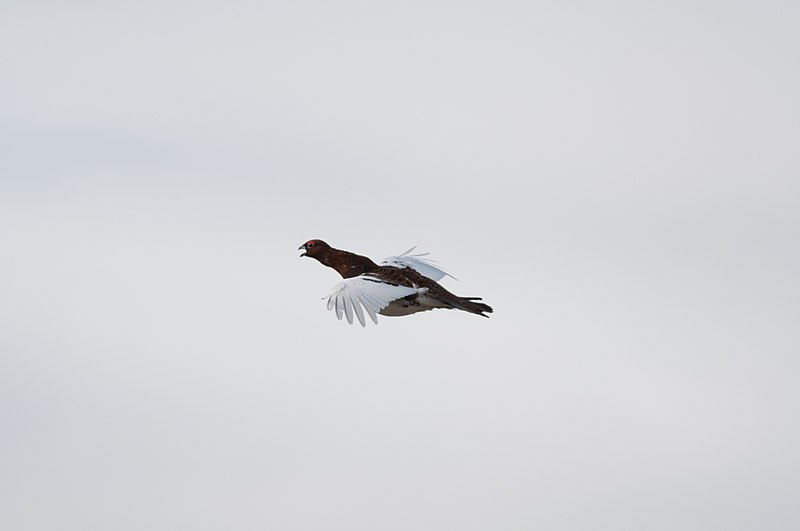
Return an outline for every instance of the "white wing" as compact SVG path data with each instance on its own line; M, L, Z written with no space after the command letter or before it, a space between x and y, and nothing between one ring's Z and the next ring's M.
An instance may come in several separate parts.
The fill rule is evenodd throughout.
M410 267L421 274L435 281L439 281L447 275L454 279L456 278L442 269L435 265L435 261L425 258L429 253L409 254L417 247L415 246L398 256L387 257L381 264L401 268Z
M377 312L389 305L394 300L427 290L427 288L411 288L388 283L367 275L363 275L349 278L336 285L326 297L328 311L335 308L337 317L341 321L343 313L347 317L348 323L353 324L353 313L355 313L362 326L366 326L364 314L364 309L376 325L377 323Z

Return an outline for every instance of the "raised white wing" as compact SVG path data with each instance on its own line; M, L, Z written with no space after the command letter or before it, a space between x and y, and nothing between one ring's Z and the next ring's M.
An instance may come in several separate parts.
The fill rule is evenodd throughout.
M421 274L435 281L439 281L446 276L457 279L442 269L435 265L435 261L425 258L429 253L411 254L417 246L415 246L398 256L387 257L381 264L400 268L410 267Z
M364 314L364 309L376 325L377 323L377 312L389 305L394 300L427 290L427 288L411 288L388 283L367 275L363 275L346 279L334 287L331 293L326 296L328 310L335 309L337 317L340 321L344 313L349 323L353 323L354 312L362 326L366 326Z

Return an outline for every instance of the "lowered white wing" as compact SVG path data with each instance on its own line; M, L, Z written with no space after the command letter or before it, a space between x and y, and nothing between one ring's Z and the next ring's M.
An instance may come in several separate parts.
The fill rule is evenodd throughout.
M410 267L421 274L435 281L439 281L447 275L454 279L456 278L442 269L435 265L435 261L425 258L429 253L411 254L417 246L415 246L398 256L387 257L381 264L400 268Z
M344 313L349 323L353 324L353 313L355 313L362 326L366 326L364 314L364 309L375 324L377 324L377 313L395 300L417 293L427 291L427 288L411 288L388 283L367 275L363 275L346 279L334 287L331 293L326 296L328 310L335 309L337 318L341 320Z

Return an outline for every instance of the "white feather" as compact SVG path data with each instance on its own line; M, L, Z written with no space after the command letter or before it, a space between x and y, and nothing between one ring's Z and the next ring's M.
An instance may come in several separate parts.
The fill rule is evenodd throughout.
M362 327L367 325L362 307L376 325L377 323L377 313L388 306L392 301L427 290L424 288L415 288L400 286L382 281L365 273L364 275L346 279L335 286L331 292L326 297L328 310L334 309L339 320L345 315L349 323L352 324L354 311Z
M435 261L424 257L430 253L410 254L416 247L415 246L399 255L385 258L381 265L386 265L394 267L403 268L409 267L415 270L421 274L437 282L446 276L449 276L455 280L457 279L442 269L435 265Z

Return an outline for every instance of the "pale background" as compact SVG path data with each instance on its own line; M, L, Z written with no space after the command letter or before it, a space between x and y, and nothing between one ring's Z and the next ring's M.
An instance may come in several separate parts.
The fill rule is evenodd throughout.
M797 2L282 2L46 2L10 0L0 6L0 526L5 530L795 530L800 528L800 159L800 13ZM312 237L379 259L418 244L461 280L444 283L459 295L481 296L497 310L489 320L445 310L382 321L365 329L338 321L320 299L337 281L336 273L300 256L296 247Z

